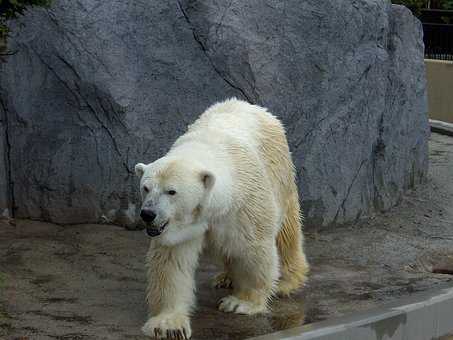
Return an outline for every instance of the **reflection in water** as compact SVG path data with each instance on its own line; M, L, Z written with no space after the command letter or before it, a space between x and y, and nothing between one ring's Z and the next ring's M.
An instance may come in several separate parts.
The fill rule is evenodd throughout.
M286 329L298 327L304 324L305 320L305 309L307 306L302 302L303 300L296 297L293 298L284 298L276 299L273 303L271 308L272 312L268 316L268 321L270 326L274 331L278 331Z
M198 305L195 313L192 318L192 329L195 340L240 340L284 330L299 327L309 322L317 321L322 318L325 314L320 306L320 302L317 296L307 295L307 288L303 289L289 297L276 297L271 301L269 313L253 315L243 315L232 313L226 313L222 312L217 309L217 301L232 292L230 289L213 289L210 284L213 276L217 273L217 267L205 259L199 269L197 282L198 284L197 295Z
M293 314L273 315L270 318L270 324L273 330L277 331L298 327L304 324L305 314L303 313L297 313Z

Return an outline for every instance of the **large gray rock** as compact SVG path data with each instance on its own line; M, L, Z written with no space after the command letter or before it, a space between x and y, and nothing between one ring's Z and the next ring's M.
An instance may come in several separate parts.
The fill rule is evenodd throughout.
M149 162L162 155L188 124L210 104L231 96L236 96L267 107L285 122L299 178L299 187L308 224L319 226L352 221L376 210L385 210L397 203L406 189L423 180L427 170L427 145L428 131L421 24L405 8L391 5L387 0L292 0L288 1L252 0L244 2L220 1L148 1L54 0L51 10L33 9L20 22L25 26L15 25L8 45L15 52L2 67L0 74L0 97L6 110L10 146L9 159L16 215L65 223L95 222L103 219L133 225L138 207L137 183L132 166L139 161Z

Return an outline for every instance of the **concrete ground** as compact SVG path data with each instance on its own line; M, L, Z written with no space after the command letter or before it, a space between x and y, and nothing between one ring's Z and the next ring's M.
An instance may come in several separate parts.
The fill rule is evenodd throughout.
M374 307L399 297L435 287L446 282L453 282L453 275L431 273L433 268L447 269L453 266L453 138L433 133L430 143L430 172L428 182L407 194L399 206L384 214L360 221L353 225L323 230L306 230L306 249L312 268L309 284L302 292L290 298L276 299L269 314L251 317L224 314L216 310L216 301L227 292L210 288L209 279L217 269L204 261L198 275L198 308L192 322L194 339L242 339ZM146 318L144 259L148 241L143 231L128 231L118 227L106 225L61 226L40 222L18 220L12 222L0 221L0 339L144 339L139 330Z

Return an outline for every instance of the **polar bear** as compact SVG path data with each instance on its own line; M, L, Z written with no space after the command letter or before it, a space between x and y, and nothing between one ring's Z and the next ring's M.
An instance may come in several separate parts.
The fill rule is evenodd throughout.
M205 248L223 262L225 271L214 279L215 287L232 287L231 294L221 299L217 305L221 311L252 315L266 311L272 295L287 295L304 285L309 268L303 249L303 240L300 210L294 169L283 127L279 120L264 108L234 98L211 106L190 126L185 134L179 137L165 156L148 165L140 163L135 166L135 170L140 179L140 188L142 199L141 216L147 226L146 230L151 239L147 256L148 282L147 298L151 316L142 329L145 335L157 338L191 338L191 330L189 317L194 305L194 275L200 254Z

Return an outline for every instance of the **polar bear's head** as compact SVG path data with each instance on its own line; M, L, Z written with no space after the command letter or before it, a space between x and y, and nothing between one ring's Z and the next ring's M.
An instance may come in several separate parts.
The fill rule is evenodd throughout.
M215 182L215 175L197 164L180 159L169 159L164 157L148 165L140 163L135 166L135 171L140 180L140 189L142 200L141 217L146 224L148 236L155 237L159 236L160 241L165 244L175 244L195 237L205 231L207 226L203 218L203 206L207 200Z

